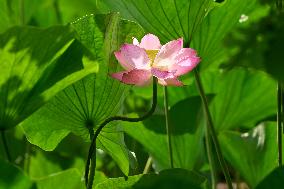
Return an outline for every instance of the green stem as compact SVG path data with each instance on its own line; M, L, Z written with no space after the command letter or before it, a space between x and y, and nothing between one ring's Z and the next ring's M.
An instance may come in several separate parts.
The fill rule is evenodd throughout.
M224 175L229 189L233 189L232 183L228 168L225 161L221 151L219 142L214 127L211 115L209 110L209 106L206 95L205 94L200 77L198 72L197 69L194 69L194 71L196 82L201 98L205 112L205 114L207 121L207 129L208 129L210 134L216 151L217 157Z
M168 93L166 85L164 88L164 106L165 116L166 128L167 136L168 150L169 156L170 168L174 168L173 159L173 153L172 149L171 134L172 132L171 127L169 122L169 118L168 103Z
M91 164L89 178L90 182L87 183L87 189L92 189L92 187L94 180L95 175L96 163L96 152L94 152L92 157L91 160ZM93 147L96 149L96 142L95 142Z
M149 171L153 160L151 156L149 156L149 158L147 160L144 170L143 169L143 174L147 174Z
M117 116L111 117L105 120L98 128L95 132L93 137L92 138L91 144L90 146L86 164L85 171L85 183L87 187L87 189L91 189L93 184L95 174L95 170L96 166L95 162L94 162L96 158L96 153L94 153L96 149L96 140L100 133L103 128L109 123L113 121L119 121L136 122L144 120L151 116L154 112L156 108L157 102L157 80L154 76L153 79L153 100L151 109L144 115L140 117L135 118L131 118L122 116ZM91 159L94 159L93 163L90 171L90 165ZM89 170L90 172L90 177L89 174Z
M9 150L6 137L4 129L3 131L2 129L1 134L2 141L4 148L4 152L5 150L6 157L9 162L13 161L12 160Z
M277 130L278 152L278 164L281 168L282 164L282 88L280 82L278 82L277 93L277 125Z
M212 150L212 139L210 138L210 134L208 128L206 128L205 138L206 148L208 160L210 166L211 172L210 170L211 174L212 189L216 189L217 177L216 165L213 156L214 158Z

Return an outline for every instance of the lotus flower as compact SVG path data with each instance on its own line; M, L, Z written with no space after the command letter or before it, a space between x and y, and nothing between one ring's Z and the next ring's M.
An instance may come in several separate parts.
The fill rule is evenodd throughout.
M151 83L153 76L157 78L159 84L166 86L170 85L177 86L181 86L184 84L177 78L180 76L187 73L197 66L196 65L200 62L200 60L195 50L190 48L183 48L183 40L182 38L175 40L169 42L162 46L158 37L152 34L147 34L141 39L141 43L135 38L133 38L133 44L123 44L120 50L115 52L115 56L121 65L125 70L121 72L111 74L112 77L126 84L141 86L147 85Z

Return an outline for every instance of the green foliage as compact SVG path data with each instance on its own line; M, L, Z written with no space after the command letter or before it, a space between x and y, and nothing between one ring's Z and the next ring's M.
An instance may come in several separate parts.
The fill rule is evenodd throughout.
M21 188L22 189L31 189L33 184L33 183L27 175L26 175L18 168L9 163L5 162L5 161L0 159L0 188L15 189Z
M192 97L179 102L170 109L170 124L172 124L173 131L172 132L173 136L172 137L173 159L175 167L193 169L199 157L202 148L202 144L203 128L198 126L201 120L201 101L199 97ZM160 115L155 115L150 118L142 123L129 123L125 122L121 123L126 133L141 143L153 157L157 161L158 169L162 169L170 167L168 156L167 140L166 135L165 121L165 117ZM192 111L192 114L188 113ZM177 118L177 114L179 117Z
M222 149L226 158L234 167L245 179L252 188L253 188L267 175L277 166L277 144L275 139L277 135L275 129L276 125L272 122L273 123L262 124L255 128L251 131L247 133L241 133L237 132L227 131L220 133L219 137Z
M36 9L43 3L37 0L29 0L25 1L13 0L6 1L8 0L0 0L0 26L1 24L0 33L1 33L8 29L10 27L17 25L22 25L27 24L36 10Z
M203 80L206 90L216 94L212 101L210 108L215 124L217 130L225 130L239 128L250 128L254 127L256 123L274 114L276 109L276 101L270 100L271 99L276 99L276 82L266 74L262 72L238 68L221 74L210 74L205 76ZM254 102L257 98L257 103Z
M75 169L71 169L64 171L53 174L47 177L40 179L37 180L37 185L38 189L53 189L58 187L59 186L63 189L84 189L84 184L81 180L81 177L79 172ZM62 182L64 179L64 184L62 184Z
M5 131L12 162L8 163L3 160L6 156L2 140L0 144L0 188L41 189L65 188L84 189L83 175L90 139L97 128L105 119L114 115L142 115L149 109L152 92L150 87L140 88L126 86L111 78L109 74L119 71L120 67L113 54L124 43L132 43L132 36L140 40L145 31L157 35L163 44L178 38L184 38L184 46L196 49L202 61L198 67L207 97L210 103L210 110L223 154L229 165L231 175L234 182L239 181L248 184L250 188L264 189L269 188L281 188L283 184L283 168L276 168L278 155L276 118L277 110L276 81L283 82L283 11L279 0L276 8L273 1L226 0L222 1L204 0L82 0L78 1L60 0L0 0L0 132ZM168 87L169 94L170 115L169 120L172 127L172 140L174 169L170 169L163 102L162 87L159 88L157 109L154 116L139 123L114 122L105 127L98 138L97 165L93 188L101 189L126 188L210 188L208 181L212 180L208 170L204 133L206 121L193 74L189 74L181 78L187 85L183 87ZM148 158L153 158L152 164L141 174ZM217 164L217 183L222 182L221 171ZM282 115L283 107L284 96L282 96Z
M284 13L282 12L276 15L275 11L271 11L267 16L261 19L258 23L254 24L254 28L243 28L233 33L230 37L233 42L229 43L228 47L229 46L235 47L237 49L237 53L233 54L231 60L228 65L224 66L231 68L231 67L240 66L253 68L265 71L273 76L274 78L283 82L284 78L283 73L284 67L282 63L282 55L281 57L282 52L284 39L283 35L284 29Z
M225 36L235 28L240 26L244 24L239 21L242 15L248 16L249 18L248 22L250 22L250 18L252 11L257 5L256 0L243 0L240 4L240 0L225 0L222 5L215 8L207 15L199 28L199 30L195 32L192 38L192 47L198 50L199 55L202 57L202 64L200 65L202 68L206 68L212 64L218 64L223 61L226 57L226 52L223 46L223 41Z

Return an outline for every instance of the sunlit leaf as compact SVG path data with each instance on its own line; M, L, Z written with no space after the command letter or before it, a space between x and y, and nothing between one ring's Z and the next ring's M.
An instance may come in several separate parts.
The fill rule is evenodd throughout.
M120 12L123 16L129 19L137 21L147 32L151 32L160 37L163 42L167 42L170 40L179 38L183 37L187 46L194 33L208 12L217 4L212 0L115 0L115 4L113 0L101 0L101 4L106 4L111 10Z

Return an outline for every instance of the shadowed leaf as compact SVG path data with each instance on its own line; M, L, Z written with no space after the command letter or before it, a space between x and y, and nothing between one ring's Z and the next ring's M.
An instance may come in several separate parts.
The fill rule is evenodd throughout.
M59 66L66 65L64 57L67 51L71 48L76 41L74 41L74 31L68 26L58 26L45 29L39 29L31 27L16 27L12 28L0 35L0 85L0 129L5 129L14 127L38 109L52 97L64 88L87 75L95 71L93 67L84 68L83 62L72 61L68 62L68 66L64 69L56 70ZM68 59L72 59L71 54Z
M143 174L131 176L126 179L124 178L111 178L106 181L101 183L96 186L96 189L123 189L127 188L140 189L154 189L158 188L161 189L170 189L174 188L185 189L205 189L207 182L206 178L198 174L193 171L189 171L184 169L168 169L162 171L158 174Z
M170 110L170 123L173 129L172 141L173 155L174 166L182 168L193 169L202 149L202 145L203 127L196 127L202 123L201 112L201 101L199 97L192 97L175 104ZM166 168L170 167L168 156L167 139L166 134L165 121L165 117L161 115L155 115L140 123L130 123L122 122L123 127L126 133L142 144L153 157L157 162L158 166L156 166L156 169ZM181 120L173 116L179 114L180 114Z

